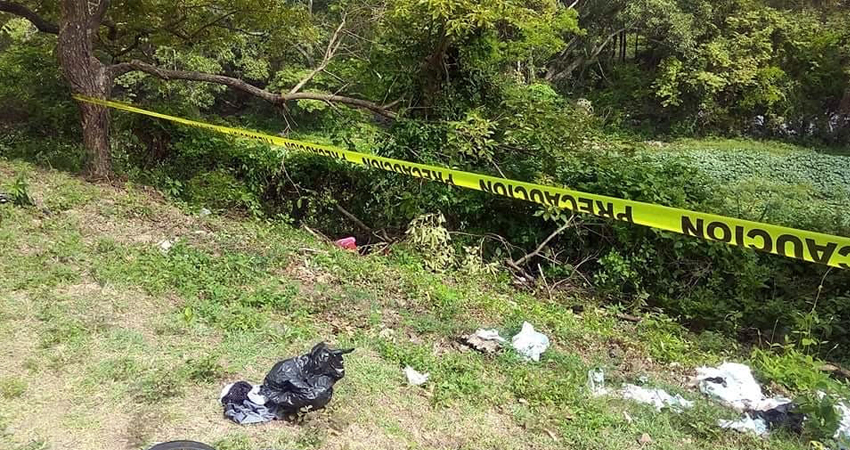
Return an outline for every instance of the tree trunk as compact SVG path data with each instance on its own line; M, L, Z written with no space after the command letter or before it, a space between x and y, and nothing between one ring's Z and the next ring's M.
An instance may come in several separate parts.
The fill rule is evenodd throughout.
M87 153L86 173L89 178L96 179L108 179L112 173L109 137L110 115L108 108L102 106L86 103L79 103L83 136L83 140ZM100 98L105 98L105 96L96 96Z
M108 99L112 88L112 76L104 65L95 56L93 50L93 41L99 25L101 14L97 9L105 0L96 3L93 11L91 0L62 0L62 18L59 29L58 42L58 57L63 76L70 85L73 93L96 98ZM111 174L111 164L109 138L110 115L107 107L80 102L79 105L84 144L87 154L86 172L89 177L96 179L107 179Z

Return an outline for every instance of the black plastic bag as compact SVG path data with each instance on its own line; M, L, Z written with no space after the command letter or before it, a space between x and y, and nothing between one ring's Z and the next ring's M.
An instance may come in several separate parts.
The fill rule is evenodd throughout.
M752 411L752 415L754 419L760 418L766 421L769 430L784 428L797 434L801 434L803 429L803 423L805 419L805 415L799 411L799 407L793 403L786 403L765 411Z
M332 397L334 384L344 377L343 355L351 352L355 349L332 350L323 342L313 347L310 353L293 358L278 362L265 377L263 385L260 390L260 394L267 398L267 406L275 406L279 415L296 413L305 408L313 410L320 409L327 405Z

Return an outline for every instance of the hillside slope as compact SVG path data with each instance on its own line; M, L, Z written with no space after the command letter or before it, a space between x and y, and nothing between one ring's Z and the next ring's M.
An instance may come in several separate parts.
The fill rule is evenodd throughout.
M0 189L25 172L37 207L0 206L0 338L5 343L0 351L0 449L61 449L144 448L151 443L175 439L194 439L216 445L219 450L272 448L325 449L633 449L642 447L662 449L805 448L799 439L778 433L767 440L716 429L717 418L734 418L738 415L705 399L686 383L695 366L737 357L732 344L707 334L692 342L664 316L648 316L638 323L618 320L614 313L593 307L569 308L583 301L562 293L553 298L535 297L499 277L431 274L401 246L365 257L345 252L287 225L215 216L201 217L164 202L154 192L131 186L92 185L67 175L18 162L0 161ZM276 360L302 353L321 340L358 349L346 359L348 376L340 382L330 407L297 424L280 422L242 428L223 418L217 395L224 384L241 379L259 382ZM549 335L553 344L539 363L524 363L510 350L491 357L459 346L456 338L482 327L499 329L504 337L515 334L525 320ZM698 402L695 408L679 414L587 392L587 371L602 366L612 386L641 378ZM408 387L401 370L407 364L432 375L424 387ZM175 244L167 253L159 245L165 239ZM653 442L638 443L645 433Z

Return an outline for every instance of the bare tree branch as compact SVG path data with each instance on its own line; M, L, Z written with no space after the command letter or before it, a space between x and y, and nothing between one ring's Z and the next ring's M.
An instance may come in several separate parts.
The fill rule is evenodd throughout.
M140 71L155 76L164 80L183 80L214 83L223 85L259 98L275 105L282 105L289 101L300 100L315 100L333 103L345 104L368 110L388 118L395 118L396 114L385 107L371 101L333 94L302 92L290 94L277 94L255 86L236 78L225 76L193 71L172 70L160 68L140 61L135 60L130 62L116 64L109 67L108 72L110 76L115 77L133 71Z
M373 229L368 226L355 216L337 203L334 205L336 209L346 217L356 224L358 227L362 229L368 233L372 233Z
M192 33L188 35L187 40L191 41L202 32L208 28L216 25L237 13L239 11L231 11L226 13L211 21L203 25Z
M339 48L342 42L340 34L344 27L346 22L345 18L343 17L342 21L331 37L322 61L316 68L290 90L289 94L295 94L301 89L319 73L325 69Z
M599 44L595 46L588 57L581 56L577 58L564 69L559 71L553 69L555 68L551 66L544 78L546 81L556 81L568 77L573 71L586 62L595 58L603 51L615 36L628 29L629 28L622 28L607 36L607 38Z
M540 254L544 247L556 236L572 225L576 215L572 215L564 224L551 234L532 252L524 256L515 262L516 265L522 265L531 258Z
M0 12L6 12L26 19L32 23L39 31L52 34L59 34L59 26L46 20L40 16L34 11L18 3L7 1L0 1Z
M99 28L99 27L103 21L106 12L110 5L111 0L86 0L89 6L90 5L94 4L94 7L91 11L91 17L89 23L90 28L95 29Z

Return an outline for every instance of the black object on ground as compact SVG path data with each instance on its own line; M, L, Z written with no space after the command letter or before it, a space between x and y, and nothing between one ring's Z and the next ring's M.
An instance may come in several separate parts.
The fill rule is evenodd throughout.
M344 377L345 371L343 361L343 355L351 352L355 349L332 350L322 341L313 347L310 353L278 362L266 376L259 393L267 399L266 407L276 407L278 416L296 413L304 409L315 410L325 407L330 401L332 397L334 384Z
M187 441L174 441L158 444L153 446L148 450L215 450L214 448L202 443L197 442L193 441Z
M248 399L248 393L254 388L251 384L245 381L239 381L231 386L227 393L221 398L221 403L224 404L234 403L239 404Z
M798 411L797 405L793 403L786 403L769 410L761 411L754 410L750 412L754 419L762 419L767 423L769 431L783 428L798 434L802 433L803 423L805 419L805 415Z
M245 425L263 423L271 421L277 418L276 408L272 405L266 406L266 400L260 396L251 397L251 391L255 389L251 384L245 381L240 381L230 386L222 396L220 401L224 407L224 416L238 424Z

